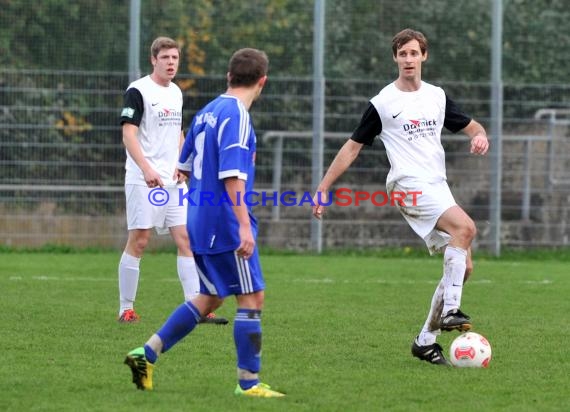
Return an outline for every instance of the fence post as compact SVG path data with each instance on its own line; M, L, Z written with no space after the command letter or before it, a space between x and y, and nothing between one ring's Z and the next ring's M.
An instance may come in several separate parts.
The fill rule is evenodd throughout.
M325 95L324 62L325 17L325 0L316 0L314 8L314 22L313 73L313 134L312 157L312 189L315 190L321 179L323 174L324 130L324 105ZM322 253L322 220L311 217L311 243L312 249L318 253Z
M502 198L501 194L502 186L502 142L503 102L502 69L502 25L503 15L502 0L493 0L492 9L492 42L491 75L492 79L491 94L491 146L492 176L490 198L490 240L492 251L495 256L500 256L501 250L501 216Z
M282 172L283 143L283 136L279 134L275 140L273 154L273 166L272 187L274 191L277 195L278 199L272 210L272 221L280 221L280 200L279 200L281 188Z
M129 82L132 82L140 77L140 18L141 4L140 0L130 0L130 13L129 46L128 60Z

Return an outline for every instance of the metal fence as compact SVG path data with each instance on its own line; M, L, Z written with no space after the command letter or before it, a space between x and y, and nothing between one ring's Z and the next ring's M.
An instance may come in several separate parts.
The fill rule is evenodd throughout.
M4 85L0 88L3 104L0 125L0 231L4 245L37 246L48 243L81 246L120 246L126 238L123 186L125 154L117 121L124 87L127 82L127 73L57 72L34 72L1 70ZM522 101L507 99L508 105L524 105L533 115L527 118L509 119L505 122L503 198L503 245L530 247L561 246L569 244L568 201L570 194L570 145L568 109L546 109L552 103L538 98ZM300 193L311 192L311 122L309 93L306 79L271 79L262 98L251 111L259 136L257 190ZM347 247L415 246L421 244L393 207L376 207L369 202L357 207L330 207L324 227L323 244L326 248ZM444 135L449 181L456 198L476 220L479 228L478 246L488 246L490 159L469 156L467 141L459 136ZM303 206L277 208L269 202L254 209L261 221L260 243L279 248L306 249L309 245L310 208ZM325 165L329 163L358 120L372 90L378 89L378 82L355 80L347 87L364 90L362 94L347 96L334 92L327 96L327 106L340 109L327 111L327 129L335 131L325 133ZM383 189L388 165L382 145L378 144L366 150L336 186L372 192ZM469 112L475 112L484 124L489 114L479 109L488 101L488 85L450 83L445 90L467 89L459 103ZM225 88L222 77L194 78L198 85L192 94L186 96L187 123L193 111ZM548 86L522 88L506 85L506 95L545 96ZM301 130L273 129L276 120L300 125ZM300 109L293 113L282 113L280 107L283 98ZM549 95L553 98L570 90L552 85ZM77 111L74 100L88 101L89 111ZM327 84L328 90L334 91L351 80ZM27 81L37 87L16 86ZM152 245L161 245L170 240L156 240ZM103 78L106 88L100 86Z
M88 2L78 2L76 13L50 9L51 2L22 10L22 18L30 29L22 31L23 25L0 16L1 36L13 32L19 43L0 43L3 64L0 74L0 245L35 247L47 244L122 247L126 238L123 185L125 156L118 119L124 91L128 83L127 63L128 33L128 7L122 1L113 14L105 15ZM569 125L570 85L556 77L556 41L564 45L565 31L552 31L550 27L568 19L570 12L556 3L536 14L533 5L506 1L505 36L504 123L502 202L502 245L508 247L556 247L569 245L570 135ZM425 80L441 85L466 111L489 128L491 99L487 60L475 46L490 42L489 17L491 0L461 2L442 0L410 1L424 12L412 16L391 0L367 1L327 1L325 125L325 168L354 128L370 98L395 77L389 49L390 36L407 25L423 29L432 41L430 59L425 66ZM311 33L304 25L311 24L312 3L298 1L237 3L233 12L262 23L274 3L288 8L295 17L277 16L264 33L236 32L214 1L200 0L202 11L180 2L142 1L142 46L146 46L156 34L172 33L173 37L187 35L182 23L193 17L215 15L217 23L207 27L219 48L205 48L213 63L205 64L205 73L195 73L185 62L176 81L185 85L184 124L204 103L226 89L223 69L228 56L216 53L249 44L267 50L272 63L269 81L261 98L251 110L258 137L257 189L311 193L312 78ZM367 248L423 245L393 207L377 207L368 201L359 206L329 207L323 229L324 248ZM476 247L490 246L489 218L491 167L490 158L469 156L467 141L457 136L444 135L449 182L458 202L475 218L479 231ZM308 249L310 242L310 211L307 205L277 208L270 204L254 207L260 221L260 244L277 248ZM372 192L383 189L389 163L381 143L365 150L336 186ZM82 30L82 16L105 19L106 25L126 27L111 48L101 42L110 33L102 33L100 43L89 30ZM54 44L53 38L35 33L42 27L31 13L39 11L57 16L58 28L46 25L45 32L68 29L68 42ZM517 69L526 70L530 50L542 56L546 76L522 83ZM10 59L9 48L30 48L47 67L30 69ZM465 29L472 20L489 32L482 40L473 30ZM524 31L544 29L544 36L531 41ZM450 37L458 36L466 47L450 50ZM151 248L171 244L169 239L154 237ZM124 60L101 71L101 59L106 56L112 62ZM83 60L99 70L74 69ZM281 30L301 21L303 25L281 36ZM522 24L531 12L536 25L529 27ZM342 63L341 56L352 55L354 60ZM10 3L9 8L27 3L23 1Z

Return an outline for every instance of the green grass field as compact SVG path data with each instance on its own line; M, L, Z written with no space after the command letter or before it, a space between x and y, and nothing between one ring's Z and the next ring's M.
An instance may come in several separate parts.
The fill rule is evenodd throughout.
M232 326L203 325L159 360L154 376L155 390L150 392L137 391L131 382L130 371L122 362L127 351L143 344L182 300L182 294L175 271L175 255L167 253L148 254L143 261L136 308L143 318L139 324L125 325L116 323L118 253L1 253L0 280L2 343L0 370L0 411L485 411L567 411L570 407L570 318L570 262L547 260L475 259L475 274L464 290L462 309L473 317L474 330L486 336L493 346L493 359L488 369L460 369L435 367L410 356L410 344L422 324L441 269L441 257L411 257L262 255L267 285L266 306L263 317L263 380L289 395L282 399L246 399L234 397L235 369ZM218 313L232 319L236 304L230 299ZM447 351L456 333L441 335L440 342Z

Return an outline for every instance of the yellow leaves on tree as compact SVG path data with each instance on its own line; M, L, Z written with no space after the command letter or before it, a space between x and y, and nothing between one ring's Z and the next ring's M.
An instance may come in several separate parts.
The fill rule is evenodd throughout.
M182 23L184 27L188 27L183 37L178 39L180 45L187 63L187 72L191 75L201 76L205 74L204 66L207 55L204 46L208 44L211 40L210 30L212 26L212 22L211 13L207 10L213 5L207 0L202 7L197 8L198 12L192 16L196 21L191 23L188 18L184 18ZM180 79L177 83L183 91L187 91L191 90L195 83L195 79Z
M56 129L62 131L64 135L69 136L81 133L92 130L93 125L80 116L76 116L70 112L64 111L61 117L55 124Z

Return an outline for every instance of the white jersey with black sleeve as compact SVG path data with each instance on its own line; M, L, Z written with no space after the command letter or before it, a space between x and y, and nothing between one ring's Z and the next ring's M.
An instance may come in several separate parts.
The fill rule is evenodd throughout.
M182 115L183 97L180 88L172 82L167 86L162 86L153 81L150 76L146 76L131 83L124 96L124 105L121 115L121 124L128 123L138 126L137 138L143 153L147 161L159 174L164 184L169 187L176 186L176 182L173 178L179 155L180 141L182 129ZM125 184L146 185L143 174L140 169L127 151Z
M441 88L422 81L419 90L411 92L400 91L393 82L383 88L380 93L371 99L369 105L351 139L360 143L370 145L378 134L384 144L391 167L386 184L390 184L404 178L410 178L427 182L436 182L446 180L445 155L441 140L441 131L444 126L454 133L463 129L471 121L444 92Z

